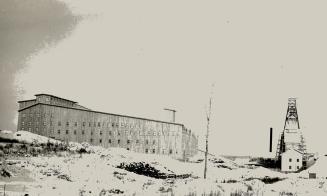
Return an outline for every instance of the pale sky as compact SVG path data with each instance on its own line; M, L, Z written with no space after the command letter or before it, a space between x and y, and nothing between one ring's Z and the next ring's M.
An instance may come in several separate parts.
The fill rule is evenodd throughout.
M327 97L326 89L327 15L325 1L198 1L191 0L179 1L174 0L158 1L149 0L131 1L110 1L106 0L76 1L66 1L73 13L84 17L66 38L35 53L28 58L25 68L16 74L16 83L23 92L18 99L31 99L36 93L48 93L77 101L82 105L100 111L144 117L161 120L169 120L163 108L167 107L176 109L177 120L200 136L200 147L203 148L206 123L205 108L208 103L211 83L215 83L213 101L212 122L209 145L210 152L220 154L263 154L269 151L269 128L274 127L274 150L276 149L277 137L282 130L285 118L288 97L297 97L300 124L307 142L309 151L325 153Z

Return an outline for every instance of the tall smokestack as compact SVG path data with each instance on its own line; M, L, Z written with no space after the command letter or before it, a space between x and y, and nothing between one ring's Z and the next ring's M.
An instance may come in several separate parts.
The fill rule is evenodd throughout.
M269 152L272 152L272 141L273 133L273 129L271 126L270 131L270 139Z

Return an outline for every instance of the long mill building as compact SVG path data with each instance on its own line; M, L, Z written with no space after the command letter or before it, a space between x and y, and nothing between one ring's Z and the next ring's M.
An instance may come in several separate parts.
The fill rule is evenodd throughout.
M167 155L177 159L185 160L197 153L198 138L188 129L182 124L129 116L95 111L82 106L76 102L47 94L36 94L36 99L19 101L18 120L17 130L24 130L63 141L84 142L108 148L113 147L120 147L137 152Z

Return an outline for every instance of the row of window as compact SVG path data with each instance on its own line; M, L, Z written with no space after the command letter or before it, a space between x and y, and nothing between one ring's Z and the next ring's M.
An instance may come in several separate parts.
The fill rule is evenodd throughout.
M97 127L98 124L98 127L101 127L101 123L100 122L96 123L94 121L94 123L89 122L88 125L90 127L92 127L92 123L94 126L95 127ZM108 124L107 128L108 126L109 128L109 124L111 124L112 127L119 127L119 123L107 123ZM61 121L58 121L58 126L61 126L62 125ZM69 127L70 125L70 123L68 122L66 122L66 126ZM27 125L32 126L32 122L31 121L27 123L29 124ZM76 121L74 124L75 128L76 126L77 128L78 124ZM22 121L22 126L25 126L25 121ZM35 121L36 125L39 125L39 121ZM86 125L86 123L84 122L82 124L84 128ZM45 126L48 124L44 121L43 124ZM153 135L157 134L154 132L156 131L151 130L153 131ZM50 121L50 126L52 126L52 121ZM120 127L124 127L122 122ZM105 123L103 123L103 128L105 124ZM160 131L157 133L160 134ZM171 133L174 135L174 132ZM138 128L141 129L141 127ZM132 126L131 127L132 129ZM178 134L177 135L178 137Z
M161 133L159 130L158 132L151 130L152 131L147 131L148 133L148 135L161 135ZM21 124L23 128L25 126L25 122L23 120ZM32 126L32 122L28 122L28 126ZM47 125L46 122L43 122L43 126L46 126ZM38 127L39 123L38 121L37 121L35 123ZM128 130L131 132L129 134L132 135L132 130ZM50 120L50 126L52 126L52 122ZM59 122L58 121L58 125L61 126L61 123ZM174 132L171 132L172 136L174 136ZM110 134L108 135L111 135L111 131L107 132ZM169 135L169 132L166 132L166 135ZM179 136L178 132L177 134L176 132L176 136ZM68 127L69 126L69 122L67 122ZM120 132L118 132L118 135L120 135ZM100 130L100 135L102 134ZM129 133L126 133L124 134L128 134ZM124 131L129 131L127 130L126 130ZM142 134L145 135L145 133ZM77 127L77 124L76 125Z
M130 124L129 126L127 123L120 122L120 126L118 122L107 123L103 122L101 126L101 122L93 122L95 123L90 122L86 123L88 122L82 122L82 126L84 127L88 126L89 127L109 127L109 126L113 127L124 127L128 128L128 127L130 128L137 127L135 124L134 126ZM78 126L78 122L74 122L73 125L77 127ZM58 121L58 126L61 126L62 125L61 121ZM70 126L70 122L66 122L66 126ZM140 124L138 127L141 128Z
M169 151L169 154L172 154L173 152L173 151L171 148ZM149 153L149 149L145 149L145 153ZM152 153L155 153L157 151L154 149L152 149ZM94 143L92 142L94 141L91 137L90 142L90 143ZM110 138L108 142L109 143L111 144L112 142ZM120 140L117 140L117 143L120 144ZM99 143L102 143L102 139L101 140L100 138ZM130 148L127 148L127 150L130 150ZM176 150L176 155L178 153Z
M292 162L292 158L289 158L289 162ZM299 159L297 159L297 162L299 162Z
M30 113L30 117L36 116L40 118L41 116L41 114L39 113L33 114L35 113ZM26 114L22 114L22 117L25 118L26 116Z
M85 127L85 126L94 127L110 127L108 126L115 127L119 127L119 125L119 123L115 122L110 123L108 122L109 123L102 122L104 123L98 122L82 122L82 126ZM138 126L136 125L120 122L120 127L124 127L129 128L137 127ZM62 122L60 121L58 121L58 126L61 126L62 124ZM73 124L74 126L78 126L78 122L74 122ZM36 115L37 117L41 117L40 113L37 113ZM70 122L66 122L66 126L70 126ZM22 114L22 117L26 117L26 114ZM138 125L139 128L141 126L139 125ZM33 116L32 112L31 115L32 116ZM53 123L51 122L50 122L51 124Z
M133 130L117 130L117 135L120 136L121 134L128 135L135 135L137 134L145 136L156 136L165 135L169 136L170 135L169 132L165 133L166 134L159 132L161 131L155 132L157 131L145 131L137 130L131 131ZM27 128L24 126L27 126L23 121L22 124L21 129ZM111 135L114 133L108 129L108 134ZM99 134L102 135L103 135L103 131L101 130L99 130ZM32 126L32 123L30 122L29 121L28 126ZM85 130L82 130L81 133L84 134L85 134ZM47 123L43 122L43 125L46 126L46 124ZM36 122L37 127L39 124L39 122ZM91 133L92 136L94 134L92 130ZM174 134L172 131L171 135L174 136ZM60 131L61 130L58 130L58 135ZM176 135L177 136L179 136L178 132ZM77 130L73 131L76 132L76 131ZM31 127L26 127L29 128Z
M76 135L77 133L76 129L75 131L74 129L73 134ZM130 144L131 141L129 140L127 140L127 144ZM69 134L69 130L66 130L65 133L68 134ZM144 143L149 144L149 141L147 140L144 141L146 142ZM56 132L59 134L62 132L59 130ZM154 145L156 142L154 139L152 143ZM85 133L83 130L82 132L83 136ZM136 143L139 143L139 140L136 140ZM109 139L109 143L111 143L111 139ZM118 141L117 139L119 145L120 141L118 138ZM100 139L100 144L102 141L102 139ZM92 135L93 135L92 131L91 134Z
M24 120L23 122L22 120L22 126L26 125L25 124ZM34 123L37 125L39 125L39 122L37 121ZM31 126L32 124L32 122L29 122L28 125ZM44 127L46 124L46 122L43 122Z
M292 168L292 166L289 166L290 171ZM300 167L298 166L295 167L298 169L300 169Z

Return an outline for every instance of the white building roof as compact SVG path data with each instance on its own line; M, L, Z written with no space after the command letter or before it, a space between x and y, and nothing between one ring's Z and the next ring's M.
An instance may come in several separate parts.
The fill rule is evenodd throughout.
M302 156L303 154L303 153L297 150L292 148L292 149L287 150L286 152L282 153L282 156L287 155L298 155Z

